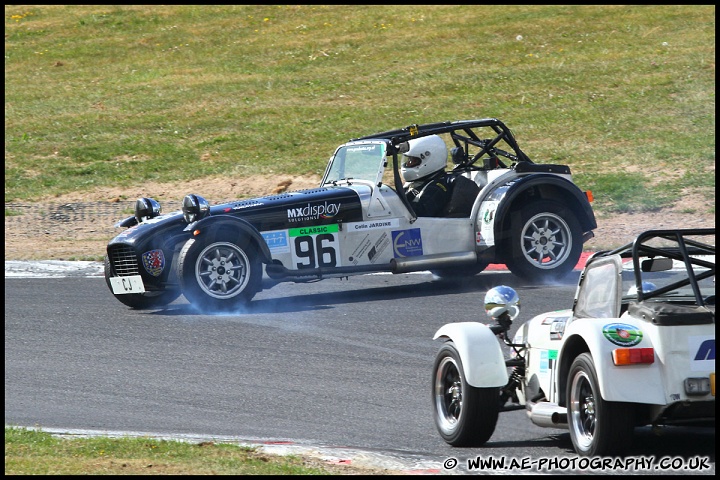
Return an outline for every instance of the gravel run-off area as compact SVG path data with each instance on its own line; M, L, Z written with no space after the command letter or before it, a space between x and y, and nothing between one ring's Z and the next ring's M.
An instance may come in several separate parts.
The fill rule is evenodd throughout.
M194 193L203 196L212 204L239 199L315 187L319 184L319 178L312 176L295 177L287 176L256 176L230 182L227 178L205 179L179 184L158 184L148 183L136 188L105 188L83 193L75 193L33 202L5 202L5 260L102 260L108 241L123 230L113 226L119 221L133 214L134 201L141 196L150 196L161 202L164 213L179 210L184 195ZM598 227L594 232L596 236L585 244L585 251L596 251L615 247L631 242L636 235L648 229L698 228L711 228L715 226L715 215L711 212L715 199L685 197L672 208L650 213L618 214L596 214Z

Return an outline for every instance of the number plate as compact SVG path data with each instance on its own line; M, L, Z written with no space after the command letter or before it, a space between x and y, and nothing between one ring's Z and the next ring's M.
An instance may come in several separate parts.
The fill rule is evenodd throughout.
M145 291L142 279L140 275L134 275L136 276L116 277L111 277L110 282L114 294L131 294L144 293Z

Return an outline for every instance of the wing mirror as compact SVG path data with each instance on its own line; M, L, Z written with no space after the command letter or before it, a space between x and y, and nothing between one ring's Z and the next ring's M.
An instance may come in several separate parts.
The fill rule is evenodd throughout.
M512 322L519 315L520 311L520 300L516 291L512 287L501 285L491 289L486 293L484 301L484 307L487 315L497 321L503 320Z

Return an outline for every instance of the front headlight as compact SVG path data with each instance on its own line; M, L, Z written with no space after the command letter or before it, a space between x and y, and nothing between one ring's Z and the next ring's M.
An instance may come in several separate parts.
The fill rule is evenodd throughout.
M209 204L203 197L193 194L189 194L184 197L182 207L183 215L185 220L188 224L193 223L203 218L209 214Z
M135 204L134 216L138 223L140 223L144 221L158 216L161 212L161 207L158 202L151 198L142 197L137 200Z

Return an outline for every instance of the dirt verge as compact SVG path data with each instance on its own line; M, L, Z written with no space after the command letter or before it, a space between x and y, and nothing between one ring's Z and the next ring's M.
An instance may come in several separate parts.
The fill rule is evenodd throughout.
M212 204L226 201L315 187L320 179L314 176L255 176L228 182L227 178L207 178L190 182L173 184L147 183L137 188L103 188L87 193L74 193L27 203L15 202L5 203L5 260L99 260L103 258L107 242L122 230L114 226L118 221L132 215L135 199L144 196L151 196L162 203L164 213L179 210L183 196L189 193L200 194ZM709 212L714 199L684 197L682 203L674 208L654 213L598 215L595 237L585 244L585 250L591 251L610 248L630 242L637 234L649 229L692 228L715 227L715 216Z

